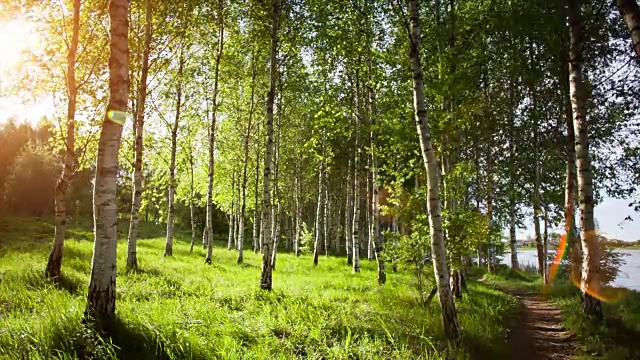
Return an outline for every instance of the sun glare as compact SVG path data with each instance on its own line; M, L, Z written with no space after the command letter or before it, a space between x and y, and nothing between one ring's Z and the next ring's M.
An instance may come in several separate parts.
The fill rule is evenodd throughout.
M24 61L27 51L36 47L39 43L39 36L35 29L35 25L23 17L19 17L4 22L0 22L0 72L4 72L18 65Z
M21 87L19 83L20 74L29 72L32 66L29 62L29 54L37 51L41 44L41 38L35 24L23 15L18 15L4 21L0 21L0 124L12 118L21 121L26 121L35 126L45 112L42 101L26 100L19 95Z

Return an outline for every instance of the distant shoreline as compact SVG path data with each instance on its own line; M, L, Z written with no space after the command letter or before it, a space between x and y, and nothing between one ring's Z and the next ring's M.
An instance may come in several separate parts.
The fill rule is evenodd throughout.
M633 244L635 245L625 246L611 246L611 248L618 250L640 250L640 245L639 245ZM525 247L518 247L517 250L536 250L536 247L532 247L529 246ZM554 247L549 247L548 251L549 250L556 250L556 248Z

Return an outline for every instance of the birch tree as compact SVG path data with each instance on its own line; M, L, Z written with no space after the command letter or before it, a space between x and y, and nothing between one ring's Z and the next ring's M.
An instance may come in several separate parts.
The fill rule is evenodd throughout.
M586 115L587 102L582 70L583 64L584 33L582 15L582 0L568 0L568 18L570 41L569 76L570 96L572 109L576 159L578 192L578 196L580 211L580 234L583 252L581 288L583 295L583 309L586 315L601 317L602 313L600 301L594 295L599 293L600 252L595 229L594 212L593 214L594 202L593 184L589 146L588 127Z
M270 37L271 41L270 58L270 89L267 95L266 110L266 147L263 178L262 218L263 256L260 285L261 289L268 290L272 290L272 266L273 240L270 229L271 221L271 206L270 188L272 160L272 155L274 150L273 131L274 101L276 94L276 84L278 72L278 33L281 8L280 0L272 0L270 9L271 21Z
M206 208L206 218L207 248L207 252L205 260L206 264L212 264L213 234L213 225L212 221L213 211L213 201L214 163L216 125L217 99L219 89L219 73L220 63L223 51L224 39L224 0L219 0L217 13L218 19L218 42L214 68L214 79L212 99L211 120L209 132L209 148L208 171L207 203Z
M438 168L432 143L425 105L423 78L419 48L420 42L420 27L419 4L417 0L407 0L407 7L409 19L409 54L413 80L414 114L419 140L422 158L427 175L427 191L431 244L431 254L445 333L448 337L457 338L461 335L452 294L449 285L449 274L446 259L446 254L443 234L442 219L440 211Z
M67 71L66 75L68 102L67 103L67 116L65 150L65 156L62 173L56 185L55 194L55 227L53 248L50 253L45 272L46 276L51 279L57 280L60 275L64 244L66 223L67 219L66 212L66 200L67 192L71 178L75 168L75 118L77 98L76 67L76 60L78 45L80 22L80 0L74 0L73 5L73 16L72 20L73 24L71 41L69 45L67 60ZM0 197L5 196L1 192Z
M94 247L86 310L84 316L86 320L96 322L100 328L105 329L114 320L116 293L117 214L116 199L116 184L118 168L118 157L122 128L127 116L127 107L129 87L128 30L128 0L111 0L109 4L110 34L109 77L109 101L102 127L98 148L93 197L94 207Z
M626 24L630 31L630 35L635 53L640 59L640 7L638 4L637 0L616 0L617 6Z

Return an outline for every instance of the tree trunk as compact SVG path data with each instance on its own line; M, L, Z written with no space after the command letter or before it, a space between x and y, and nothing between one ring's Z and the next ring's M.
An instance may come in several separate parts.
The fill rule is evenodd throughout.
M640 58L640 8L636 0L616 0L616 3L621 14L630 31L630 34L636 55Z
M272 290L272 264L273 240L270 233L270 214L271 210L270 187L270 183L272 160L272 156L274 148L273 135L273 125L274 101L276 93L276 84L278 72L277 52L279 20L281 9L280 0L272 0L271 5L271 31L270 68L270 90L267 97L267 115L266 120L267 131L266 138L267 144L266 148L265 161L263 180L263 206L262 212L263 256L260 285L261 289L268 290Z
M410 46L410 61L413 74L414 113L422 156L427 175L427 195L429 212L432 259L445 333L449 338L457 338L461 335L454 303L449 284L449 275L446 260L446 254L443 236L443 229L440 209L438 168L432 144L425 103L423 79L419 50L420 32L420 24L418 0L407 0L410 28L409 38Z
M352 238L352 221L353 217L352 194L352 185L351 176L352 172L351 159L348 160L347 175L346 197L345 206L345 244L347 260L347 265L352 265L352 248L351 244Z
M171 132L171 152L169 172L168 206L167 227L165 251L164 256L172 256L172 249L174 233L175 199L176 180L175 177L177 141L182 101L182 82L184 63L184 53L183 44L180 44L179 65L177 76L177 89L176 93L177 97L176 104L176 110L174 122Z
M127 266L130 269L138 269L137 254L137 240L139 232L139 212L141 203L142 187L143 142L146 100L147 94L147 83L149 68L149 60L151 47L152 31L152 4L151 0L146 0L146 15L144 35L144 52L142 61L141 76L137 97L138 98L134 122L135 136L135 152L132 197L132 204L130 218L128 237Z
M570 38L569 80L575 138L575 145L579 204L581 213L580 220L580 230L583 252L583 258L581 288L583 295L583 308L586 315L601 317L602 313L600 301L595 297L599 292L600 254L595 231L592 173L589 152L588 125L586 115L587 100L582 75L583 58L581 53L584 45L584 39L580 0L569 0L569 14L568 18Z
M46 276L56 282L60 275L64 244L66 223L66 200L67 192L75 166L75 116L76 108L77 86L75 76L75 65L79 34L80 0L74 0L73 17L73 31L67 59L67 82L68 98L67 121L66 146L65 158L62 172L55 189L55 225L54 242L49 257L45 271ZM4 193L0 193L0 197L4 196Z
M543 208L543 252L544 256L543 261L543 273L546 279L547 277L548 279L548 263L547 259L548 249L548 211L545 203L545 205Z
M329 225L328 218L330 215L328 187L329 179L329 174L328 169L324 168L325 176L324 185L322 191L324 192L323 201L323 218L322 222L323 230L323 236L322 236L324 252L325 252L325 256L328 256L329 248L330 247L329 240Z
M129 87L128 66L128 0L111 0L109 4L110 26L109 85L109 101L99 140L94 185L93 201L94 207L94 245L90 281L84 320L90 322L95 321L100 329L107 330L115 317L116 283L117 225L116 191L118 167L118 153L123 125L126 120Z
M494 263L494 254L492 233L493 225L493 159L491 149L493 145L491 139L488 144L487 155L487 200L487 219L489 231L489 240L487 246L487 267L489 272L493 272L495 268Z
M322 212L323 194L324 196L323 187L324 163L324 157L320 164L318 176L318 195L316 215L315 228L313 260L314 267L318 265L318 261L320 249L321 238L322 234L321 229L322 216Z
M360 201L359 197L360 193L360 173L359 144L361 115L360 102L360 85L358 76L358 72L356 72L355 79L355 105L356 109L355 124L355 135L354 158L354 173L353 204L354 208L353 213L352 250L352 258L353 272L358 273L360 272L360 261L359 257L360 251Z
M379 191L377 167L377 156L376 117L375 94L372 77L373 71L373 66L372 61L369 61L369 69L370 77L368 87L370 102L369 101L371 121L370 141L371 153L371 173L372 185L371 212L372 234L375 258L377 263L378 273L378 284L383 286L386 282L386 270L385 261L382 256L383 246L383 238L380 226L379 195Z
M253 240L253 249L254 253L260 252L259 229L259 222L260 224L259 216L260 212L259 205L259 160L260 154L259 147L259 142L257 142L256 147L255 177L254 198L254 210L253 229L252 234ZM258 125L257 136L259 136L259 131L260 126L259 122Z
M235 173L235 169L232 174L232 191L231 189L232 196L231 209L230 207L228 226L229 231L228 232L228 237L227 250L231 250L233 246L235 231L235 211L234 213L235 207L236 190L235 181L236 178Z
M519 269L517 253L516 226L516 208L515 201L511 201L510 206L510 215L509 232L510 240L511 262L511 269Z
M567 129L567 163L565 183L565 220L566 248L569 250L571 267L571 278L577 282L580 278L580 264L582 255L580 242L577 238L577 233L575 223L576 185L576 165L575 138L571 101L569 97L570 89L568 81L569 76L568 61L565 60L565 73L561 84L564 95L565 111L565 122Z
M538 271L542 278L544 284L549 283L544 269L544 265L546 256L544 249L540 223L541 210L540 191L540 178L541 174L540 163L540 129L537 108L537 94L535 84L531 82L530 89L532 101L532 113L534 130L534 180L533 199L532 204L533 208L534 222L535 240L538 259ZM531 58L530 60L532 68L535 63L533 46L531 44L529 50Z
M367 204L366 208L367 228L367 260L371 261L374 256L373 251L374 247L373 242L374 241L372 211L373 209L372 204L373 200L372 179L371 170L367 174ZM371 156L367 159L369 171L371 168Z
M212 264L213 234L213 193L214 171L215 134L217 109L217 99L219 83L219 71L221 56L222 58L224 39L224 23L223 19L224 13L224 0L219 0L218 7L218 46L215 60L214 77L214 83L212 105L212 118L209 133L209 148L208 177L207 200L206 220L207 238L208 236L207 254L205 260L206 264Z
M190 186L189 201L190 217L191 229L192 237L190 247L190 253L192 253L195 242L196 236L196 228L194 212L195 212L194 197L194 168L193 147L190 141L190 151L188 155L189 163L189 174Z
M252 73L251 94L249 117L244 140L244 155L243 170L241 192L241 204L239 220L238 258L237 263L242 265L243 261L244 233L244 221L246 209L246 191L248 175L247 174L247 168L249 156L249 141L252 125L254 106L255 90L256 68L254 62L253 54L252 53L251 64ZM255 245L256 241L255 234L253 237L253 244Z
M276 269L277 250L281 236L281 217L282 211L280 189L280 148L281 122L283 114L282 107L282 84L281 77L278 75L278 92L280 96L277 102L277 113L278 117L276 125L277 130L276 135L276 143L274 169L275 170L274 177L274 193L277 205L274 211L273 222L273 244L272 261L272 270Z
M294 190L295 204L295 227L294 242L293 246L295 255L298 256L300 255L299 249L300 245L300 240L302 220L302 211L300 197L301 190L299 170L299 165L296 161L296 174L294 174L295 184Z

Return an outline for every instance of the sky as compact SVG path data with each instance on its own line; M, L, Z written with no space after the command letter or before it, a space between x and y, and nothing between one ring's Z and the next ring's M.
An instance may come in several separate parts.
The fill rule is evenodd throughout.
M594 214L600 233L607 238L613 238L626 241L633 241L640 240L640 214L635 213L632 208L628 207L629 200L616 199L605 196L602 202L594 208ZM526 239L528 236L533 237L534 231L532 220L525 222L527 228L518 229L517 234L517 239ZM564 228L555 228L549 230L560 233L564 232ZM626 216L631 216L633 221L625 221Z

